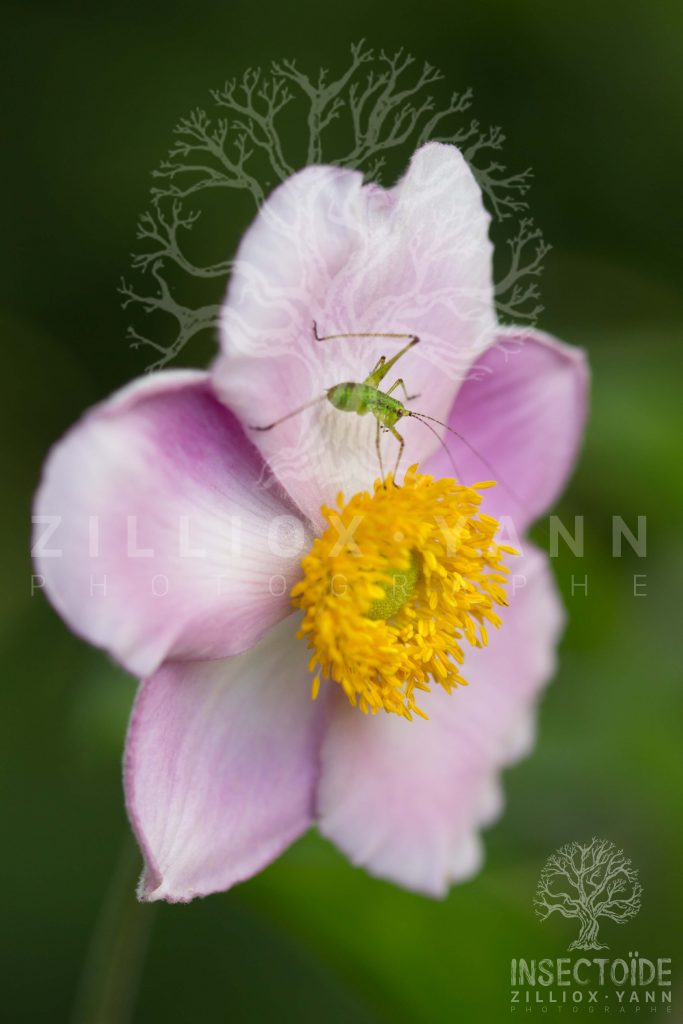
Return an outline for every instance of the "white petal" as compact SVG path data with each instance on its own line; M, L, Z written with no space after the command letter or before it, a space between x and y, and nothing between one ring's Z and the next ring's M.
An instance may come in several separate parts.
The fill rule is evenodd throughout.
M50 452L36 499L35 559L50 599L75 632L112 653L132 672L146 676L167 657L220 657L244 650L291 610L289 591L300 570L300 559L310 540L309 527L297 509L285 500L278 485L268 488L267 468L233 416L214 396L205 373L170 372L153 375L131 385L89 412ZM51 539L43 540L51 523L57 524Z
M125 761L125 778L128 812L147 863L139 894L146 900L184 901L226 889L262 869L311 824L318 769L318 752L324 705L311 699L306 646L295 638L297 620L292 615L273 629L253 650L227 660L167 664L141 686L130 724Z
M215 365L215 387L246 424L267 425L345 381L363 381L381 355L394 356L407 339L355 339L318 342L314 339L312 321L323 335L352 331L418 334L422 342L405 355L382 382L385 389L402 377L410 393L419 395L410 406L443 420L449 411L455 391L478 353L490 342L495 324L487 214L469 166L455 147L431 142L416 153L404 178L388 192L375 185L363 186L359 173L331 167L310 167L286 181L266 202L242 242L223 313L222 356ZM333 503L340 488L348 496L370 486L379 473L373 417L340 411L323 398L320 404L266 432L253 434L255 442L300 508L315 522L323 503ZM425 425L404 419L399 428L407 443L403 467L423 459L438 443ZM388 434L383 443L385 467L393 470L399 443ZM405 399L400 388L393 397Z
M495 517L510 516L519 535L558 498L573 467L585 429L589 376L584 352L564 344L542 332L525 328L507 328L498 330L495 344L479 357L457 395L447 425L463 438L444 435L453 462L442 448L422 468L437 477L453 475L454 465L458 476L468 483L494 478L499 485L485 494L484 510Z

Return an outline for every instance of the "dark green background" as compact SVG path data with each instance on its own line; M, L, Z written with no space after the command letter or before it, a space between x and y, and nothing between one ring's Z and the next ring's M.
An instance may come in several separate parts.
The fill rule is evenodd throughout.
M90 979L99 977L92 936L113 927L132 966L142 932L152 930L133 1019L138 1022L269 1021L501 1021L508 1020L507 985L510 956L562 956L575 926L558 918L539 925L530 905L541 863L562 842L602 835L624 847L642 873L643 907L635 922L603 928L613 952L675 957L674 1019L681 1019L681 675L678 661L682 546L680 535L680 384L683 307L680 279L683 76L681 3L396 2L335 4L120 4L110 10L76 3L3 4L3 199L0 304L4 359L3 416L2 644L2 927L0 1006L7 1021L63 1021L70 1015L90 948ZM447 73L443 92L473 86L475 117L504 127L508 165L535 168L532 211L554 249L545 262L543 327L589 350L594 375L592 413L583 459L560 511L586 516L586 555L580 562L565 555L554 565L571 613L558 674L543 703L539 742L533 757L506 775L507 815L486 835L487 866L474 882L455 888L445 903L427 901L366 877L311 834L262 875L232 892L185 907L139 908L116 895L114 876L128 868L119 757L134 683L70 634L42 599L30 600L27 549L30 498L48 445L90 404L144 369L144 359L128 349L115 286L128 269L137 216L147 206L148 174L165 153L177 117L208 100L208 90L246 68L290 55L311 71L323 64L342 71L350 42L363 38L390 51L402 45ZM611 558L611 515L648 515L648 557ZM569 596L571 573L590 576L589 595ZM234 251L244 219L237 215L225 238L225 256ZM648 597L633 598L633 573L648 573Z

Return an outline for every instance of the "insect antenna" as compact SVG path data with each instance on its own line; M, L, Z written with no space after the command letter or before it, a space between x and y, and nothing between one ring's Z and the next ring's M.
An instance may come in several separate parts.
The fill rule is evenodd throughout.
M438 433L427 420L423 418L421 414L407 413L413 418L419 419L425 427L430 430L446 453L453 468L455 474L458 479L460 479L460 475L454 459L450 450Z
M319 403L327 398L327 392L308 402L270 424L264 425L258 425L248 424L249 429L260 431L267 431L287 420L296 416Z
M437 433L427 421L437 424L448 431L462 441L472 454L480 460L489 471L494 479L498 479L522 510L526 510L526 505L510 485L487 459L461 434L453 428L432 416L419 412L408 411L407 415L419 420L426 426L438 437ZM444 448L448 449L441 439L439 438ZM455 467L452 457L450 457L451 463Z

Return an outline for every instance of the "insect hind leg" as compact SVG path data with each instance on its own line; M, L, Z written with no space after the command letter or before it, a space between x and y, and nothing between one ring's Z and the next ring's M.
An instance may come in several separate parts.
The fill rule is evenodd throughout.
M411 345L417 344L420 339L415 334L407 333L385 332L349 332L337 333L329 335L319 335L317 321L313 320L312 323L314 339L319 342L329 340L333 340L349 338L374 338L397 339L411 339Z

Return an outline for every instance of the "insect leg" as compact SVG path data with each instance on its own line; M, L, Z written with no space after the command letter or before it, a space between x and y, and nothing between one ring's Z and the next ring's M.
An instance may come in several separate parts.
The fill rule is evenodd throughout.
M264 425L247 424L249 429L259 431L267 431L287 420L298 415L310 408L318 404L328 397L326 393L301 406L270 424Z
M384 332L347 332L323 336L319 335L316 321L313 321L313 332L316 340L320 341L349 338L376 338L408 340L408 344L402 347L400 351L387 360L384 356L380 358L369 376L365 378L364 383L377 388L391 368L405 353L421 341L418 335L406 333Z
M396 476L405 445L405 442L403 438L399 433L394 426L387 426L387 428L398 441L399 443L399 449L392 477L393 484L397 487L399 486L396 482Z
M394 390L399 386L403 389L406 401L409 401L419 397L419 394L412 395L408 395L403 379L399 377L394 383L385 393L390 396Z
M378 418L376 420L376 448L379 464L381 477L383 486L385 486L385 480L381 450L381 424Z
M416 344L420 341L416 335L409 333L364 332L348 332L329 335L319 335L316 321L313 321L313 333L316 341L334 340L348 338L376 338L399 339L411 339L411 344Z

